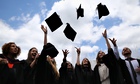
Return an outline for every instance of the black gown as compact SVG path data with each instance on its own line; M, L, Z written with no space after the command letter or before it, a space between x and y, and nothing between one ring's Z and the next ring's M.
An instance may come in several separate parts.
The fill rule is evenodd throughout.
M47 54L46 51L47 48L45 44L43 47L43 50L42 50L37 62L36 68L35 83L36 84L57 84L58 82L59 81L55 79L55 75L53 71L53 68L52 67L46 59Z
M24 84L24 68L25 62L23 61L16 60L12 60L8 58L4 57L1 53L0 57L3 58L4 58L8 59L9 63L13 64L13 67L9 68L8 65L9 64L0 64L0 84Z
M124 79L126 84L133 84L130 74L126 65L126 64L125 60L124 60L120 58L118 59L120 60L118 60L120 64L122 71ZM138 58L137 60L140 66L140 60Z
M76 63L75 70L76 76L78 83L79 84L95 84L94 81L93 70L89 70L88 68L82 68L81 65L77 65Z
M27 63L26 59L25 62L26 63L24 69L24 84L35 84L35 80L36 68L36 64L35 66L31 68L30 65L30 63Z
M59 84L77 84L77 82L74 69L73 70L69 70L67 69L67 65L66 60L63 60L63 64L62 62L61 66L59 70L60 76L59 80Z

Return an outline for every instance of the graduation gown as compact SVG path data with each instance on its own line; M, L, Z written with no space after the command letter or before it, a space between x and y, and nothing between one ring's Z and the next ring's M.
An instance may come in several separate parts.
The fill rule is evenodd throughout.
M47 53L46 52L46 48L47 48L45 44L43 47L43 50L42 50L40 55L38 59L38 61L36 67L35 83L36 84L57 84L58 81L55 79L55 74L54 76L53 68L52 67L46 59Z
M63 64L62 62L61 66L59 70L60 76L59 80L59 84L77 84L77 82L75 72L74 70L69 70L67 69L67 65L66 60L63 60Z
M27 63L25 60L26 65L25 63L24 72L24 84L35 84L35 78L36 70L36 66L32 67L31 69L30 64L31 63Z
M112 49L111 47L109 50L108 48L108 55L107 53L104 57L103 55L103 59L102 57L103 61L108 68L109 69L110 83L111 84L125 84L124 81L123 76L121 70L121 68L116 58Z
M90 70L86 68L82 68L81 65L77 65L76 63L75 70L76 75L78 83L79 84L94 84L94 81L93 70Z
M9 59L8 60L12 65L13 63L13 67L10 68L8 65L9 64L0 64L0 84L24 84L24 74L23 76L24 72L24 66L25 62L23 61L16 60L12 60L8 58L5 59ZM5 58L2 54L0 57L3 58Z
M125 60L121 59L119 55L118 49L117 45L115 48L114 46L114 53L117 55L115 55L118 60L118 62L121 68L123 76L125 83L126 84L133 84L130 73L129 72L128 68L126 64ZM140 60L138 59L137 60L140 67ZM139 79L138 78L138 80L139 80Z
M126 83L127 84L133 84L129 71L127 66L125 60L124 60L120 58L118 59L120 60L118 60L120 64L122 71L124 79ZM140 65L140 60L137 59L137 60Z

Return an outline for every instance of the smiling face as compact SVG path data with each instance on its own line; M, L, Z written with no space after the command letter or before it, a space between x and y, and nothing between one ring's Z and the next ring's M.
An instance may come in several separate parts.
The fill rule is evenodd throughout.
M38 52L38 50L34 47L33 47L30 52L30 55L32 59L34 59Z

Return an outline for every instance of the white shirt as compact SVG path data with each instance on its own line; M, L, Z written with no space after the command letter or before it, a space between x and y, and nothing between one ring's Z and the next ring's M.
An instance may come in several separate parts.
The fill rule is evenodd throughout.
M98 67L100 78L101 84L110 84L109 74L109 70L105 64L100 64L102 65Z

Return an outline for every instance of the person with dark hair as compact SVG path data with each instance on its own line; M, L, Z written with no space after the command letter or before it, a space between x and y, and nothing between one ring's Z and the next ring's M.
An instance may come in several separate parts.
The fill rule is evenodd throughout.
M97 62L96 66L94 68L95 84L125 84L123 78L120 67L118 63L116 57L115 59L115 55L111 47L107 37L107 32L105 29L104 33L102 33L103 36L105 40L107 45L108 52L106 55L105 52L101 51L98 52L96 60Z
M64 56L63 61L59 70L60 77L59 80L59 84L77 84L77 82L75 74L75 70L72 64L72 62L71 64L68 60L67 62L67 58L66 60L67 56L69 53L67 49L63 50L62 51Z
M119 54L118 47L116 43L117 40L114 38L112 39L110 39L110 40L114 46L114 52L117 59L119 63L120 64L124 79L126 84L140 84L140 59L132 58L131 55L132 52L130 48L126 47L123 48L122 53L122 54L125 58L125 61L123 58L122 60Z
M75 70L76 76L78 83L79 84L95 84L94 81L94 76L92 68L91 70L91 65L89 60L86 58L83 59L81 65L80 62L80 55L81 49L76 47L75 46L77 53L77 62L75 66Z
M24 74L23 76L24 69L24 65L25 63L21 61L20 62L17 58L20 54L21 50L19 46L17 46L15 42L8 42L10 43L5 43L2 47L2 55L1 53L0 57L3 62L1 63L0 64L0 84L24 84Z

